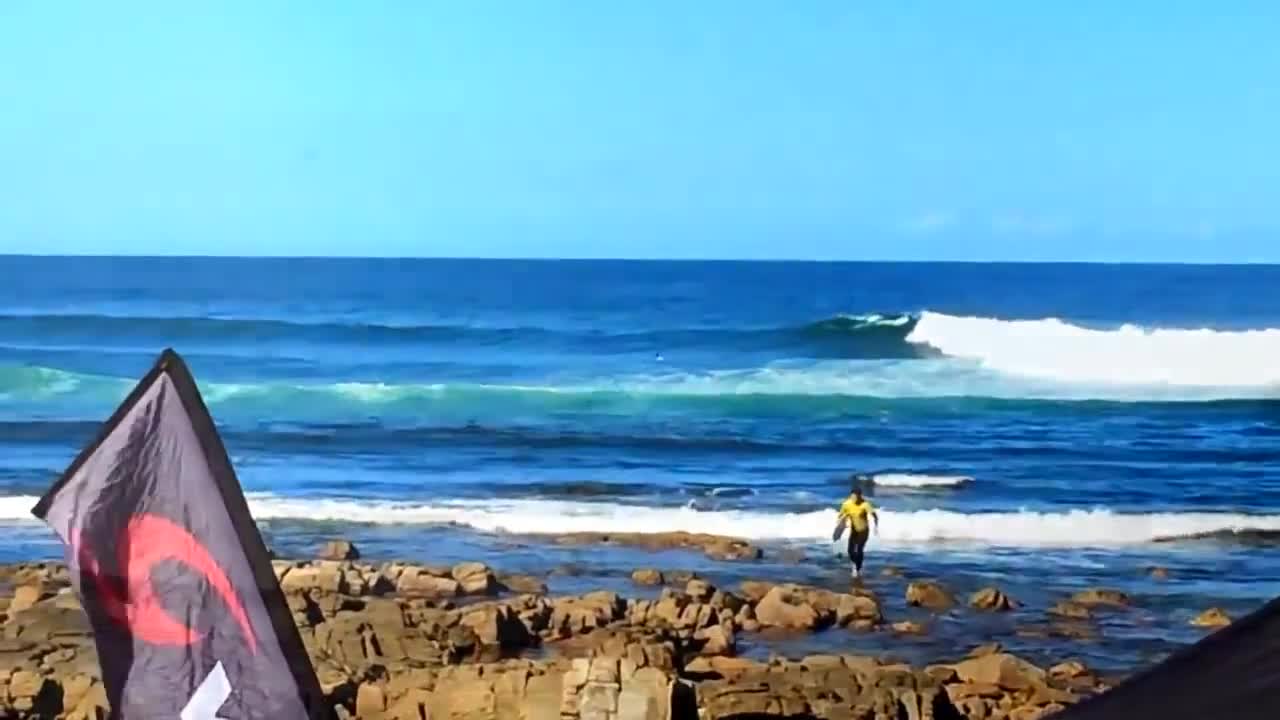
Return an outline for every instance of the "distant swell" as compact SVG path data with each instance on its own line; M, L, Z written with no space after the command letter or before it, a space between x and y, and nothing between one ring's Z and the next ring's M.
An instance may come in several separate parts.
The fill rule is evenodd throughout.
M912 315L872 313L863 315L839 315L814 322L778 327L669 327L648 329L520 326L500 327L443 322L422 324L333 320L298 321L267 318L126 316L86 314L0 315L0 337L13 348L58 349L77 347L87 336L103 347L115 348L173 344L182 347L217 348L284 345L296 351L298 346L323 347L359 345L418 347L440 345L582 348L595 352L640 353L719 348L728 351L777 351L789 356L828 358L907 358L933 354L931 350L904 341L916 318Z
M367 524L443 525L504 534L559 534L575 532L632 532L645 533L687 531L739 537L760 541L786 541L819 545L829 543L833 516L829 510L799 513L774 513L738 510L703 510L692 507L664 507L567 500L510 500L442 501L429 504L341 499L291 498L268 495L250 495L251 512L260 521L318 521ZM1024 512L963 513L943 510L922 510L910 512L881 511L880 532L871 542L891 546L911 547L941 543L1017 547L1111 547L1141 545L1175 539L1190 540L1270 537L1280 532L1280 515L1254 515L1219 513L1119 513L1103 510L1050 513ZM35 497L13 496L0 498L0 521L29 520Z

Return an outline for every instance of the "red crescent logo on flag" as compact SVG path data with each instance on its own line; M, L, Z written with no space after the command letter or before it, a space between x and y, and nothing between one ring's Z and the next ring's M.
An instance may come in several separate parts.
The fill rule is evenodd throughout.
M151 644L186 646L201 640L203 634L172 617L164 608L152 585L151 572L155 565L166 560L176 560L199 572L220 597L243 632L251 651L256 654L256 638L244 607L227 576L210 553L191 533L167 519L152 514L138 514L131 518L120 539L117 560L125 581L123 594L100 570L97 559L73 537L70 544L82 567L91 575L108 615L137 637Z

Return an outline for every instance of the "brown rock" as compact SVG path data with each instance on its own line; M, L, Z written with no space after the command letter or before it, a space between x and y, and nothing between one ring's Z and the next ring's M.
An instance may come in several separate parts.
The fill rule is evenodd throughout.
M696 602L703 603L710 601L716 590L711 584L701 579L690 579L686 586L685 593Z
M626 605L615 593L605 592L596 592L573 598L564 598L554 601L551 605L551 612L548 624L548 631L552 637L568 637L606 626L625 617Z
M477 639L482 645L495 646L511 649L527 647L535 643L535 639L521 619L508 605L489 605L471 610L462 615L460 622L474 632Z
M1228 614L1220 608L1215 607L1202 612L1190 621L1191 625L1200 627L1219 628L1229 625L1232 621Z
M1002 646L998 643L987 643L976 647L971 650L968 655L969 658L977 658L1002 652Z
M353 561L360 559L360 553L354 544L347 540L343 539L336 539L329 541L322 547L317 556L319 559L333 561Z
M545 595L548 591L547 585L539 578L527 575L499 575L497 581L502 588L515 593L537 595Z
M757 603L761 600L775 587L773 583L758 581L745 581L740 584L740 589L744 598L751 604Z
M689 532L633 533L610 533L584 532L559 535L555 537L556 543L574 545L599 543L636 546L652 550L699 549L714 559L729 561L761 559L764 551L743 539Z
M1097 607L1128 608L1132 603L1128 595L1119 591L1107 589L1089 589L1077 593L1071 597L1071 601L1077 604L1092 608Z
M289 568L280 581L281 589L286 593L317 592L323 594L336 594L346 590L345 579L340 567L335 563L299 563Z
M1052 704L1068 705L1077 703L1080 698L1074 693L1056 688L1043 684L1035 684L1032 689L1030 704L1040 706Z
M1149 577L1156 580L1167 580L1169 577L1169 572L1167 568L1157 566L1149 568L1148 573Z
M1044 684L1045 671L1011 654L997 653L963 661L954 666L957 674L963 682L992 684L1008 690L1021 690Z
M1086 620L1092 618L1092 612L1088 606L1076 602L1072 600L1060 601L1049 609L1048 614L1056 616L1076 620Z
M16 614L28 609L33 606L46 596L43 585L26 585L15 588L13 597L9 604L7 611L10 615Z
M450 573L451 577L456 580L462 593L468 595L484 595L495 594L498 587L495 576L486 565L476 562L466 562L454 566Z
M714 625L697 631L694 635L694 639L703 643L698 652L702 655L712 656L733 654L736 648L736 640L731 630L719 625Z
M450 598L458 596L461 591L461 586L455 579L434 575L421 568L407 568L399 575L396 588L398 593L407 597L436 598Z
M927 608L936 611L941 611L951 608L955 603L953 596L936 582L928 581L917 581L909 584L906 593L906 601L908 605Z
M1005 691L999 686L993 683L983 682L963 682L948 685L945 690L953 702L958 702L965 699L974 697L989 698L998 698L1004 695Z
M665 581L661 571L654 569L637 569L631 575L631 579L635 584L645 586L657 586L662 585Z
M830 616L825 617L808 602L801 587L788 584L773 587L755 606L755 617L762 626L798 630L814 630L830 622Z
M1012 610L1018 607L1018 603L997 588L989 587L978 591L971 596L969 603L972 608L985 611L1004 612Z
M871 629L883 622L883 613L878 599L872 594L868 592L861 592L857 594L835 594L833 603L830 599L825 602L818 603L819 608L834 606L835 620L836 624L842 627L853 627L859 629Z
M93 677L83 673L78 673L62 679L63 695L63 708L74 709L81 703L88 694L94 683Z
M1089 674L1088 668L1082 663L1078 661L1066 661L1053 666L1047 671L1050 677L1065 679L1072 679L1084 676Z
M663 572L664 582L673 586L678 586L685 585L690 581L699 577L695 572L687 570L672 570Z
M386 709L386 699L383 689L380 685L372 683L363 683L358 688L356 700L356 715L361 718L375 718L381 716Z

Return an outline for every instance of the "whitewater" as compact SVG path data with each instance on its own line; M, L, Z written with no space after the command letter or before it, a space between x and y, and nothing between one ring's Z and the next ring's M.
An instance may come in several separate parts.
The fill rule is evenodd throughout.
M452 526L490 533L524 535L560 535L572 533L650 533L681 532L706 533L753 540L822 545L829 543L835 515L831 509L799 513L766 513L737 510L715 511L585 502L543 501L456 501L427 504L364 501L351 499L299 499L257 494L249 496L251 513L261 521L340 522L376 525L429 525ZM1250 515L1226 513L1118 513L1102 509L1061 512L962 513L935 509L903 512L884 510L874 541L878 545L908 547L950 543L1015 547L1108 547L1137 545L1253 531L1280 533L1280 515ZM0 520L29 521L37 497L0 497Z

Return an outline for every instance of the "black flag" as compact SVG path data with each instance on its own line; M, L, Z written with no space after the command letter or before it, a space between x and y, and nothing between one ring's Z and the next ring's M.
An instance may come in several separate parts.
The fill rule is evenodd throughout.
M173 350L166 350L89 445L33 509L65 542L71 575L93 627L105 689L115 718L182 720L303 720L327 716L315 674L272 569L270 559L210 415L184 362Z

